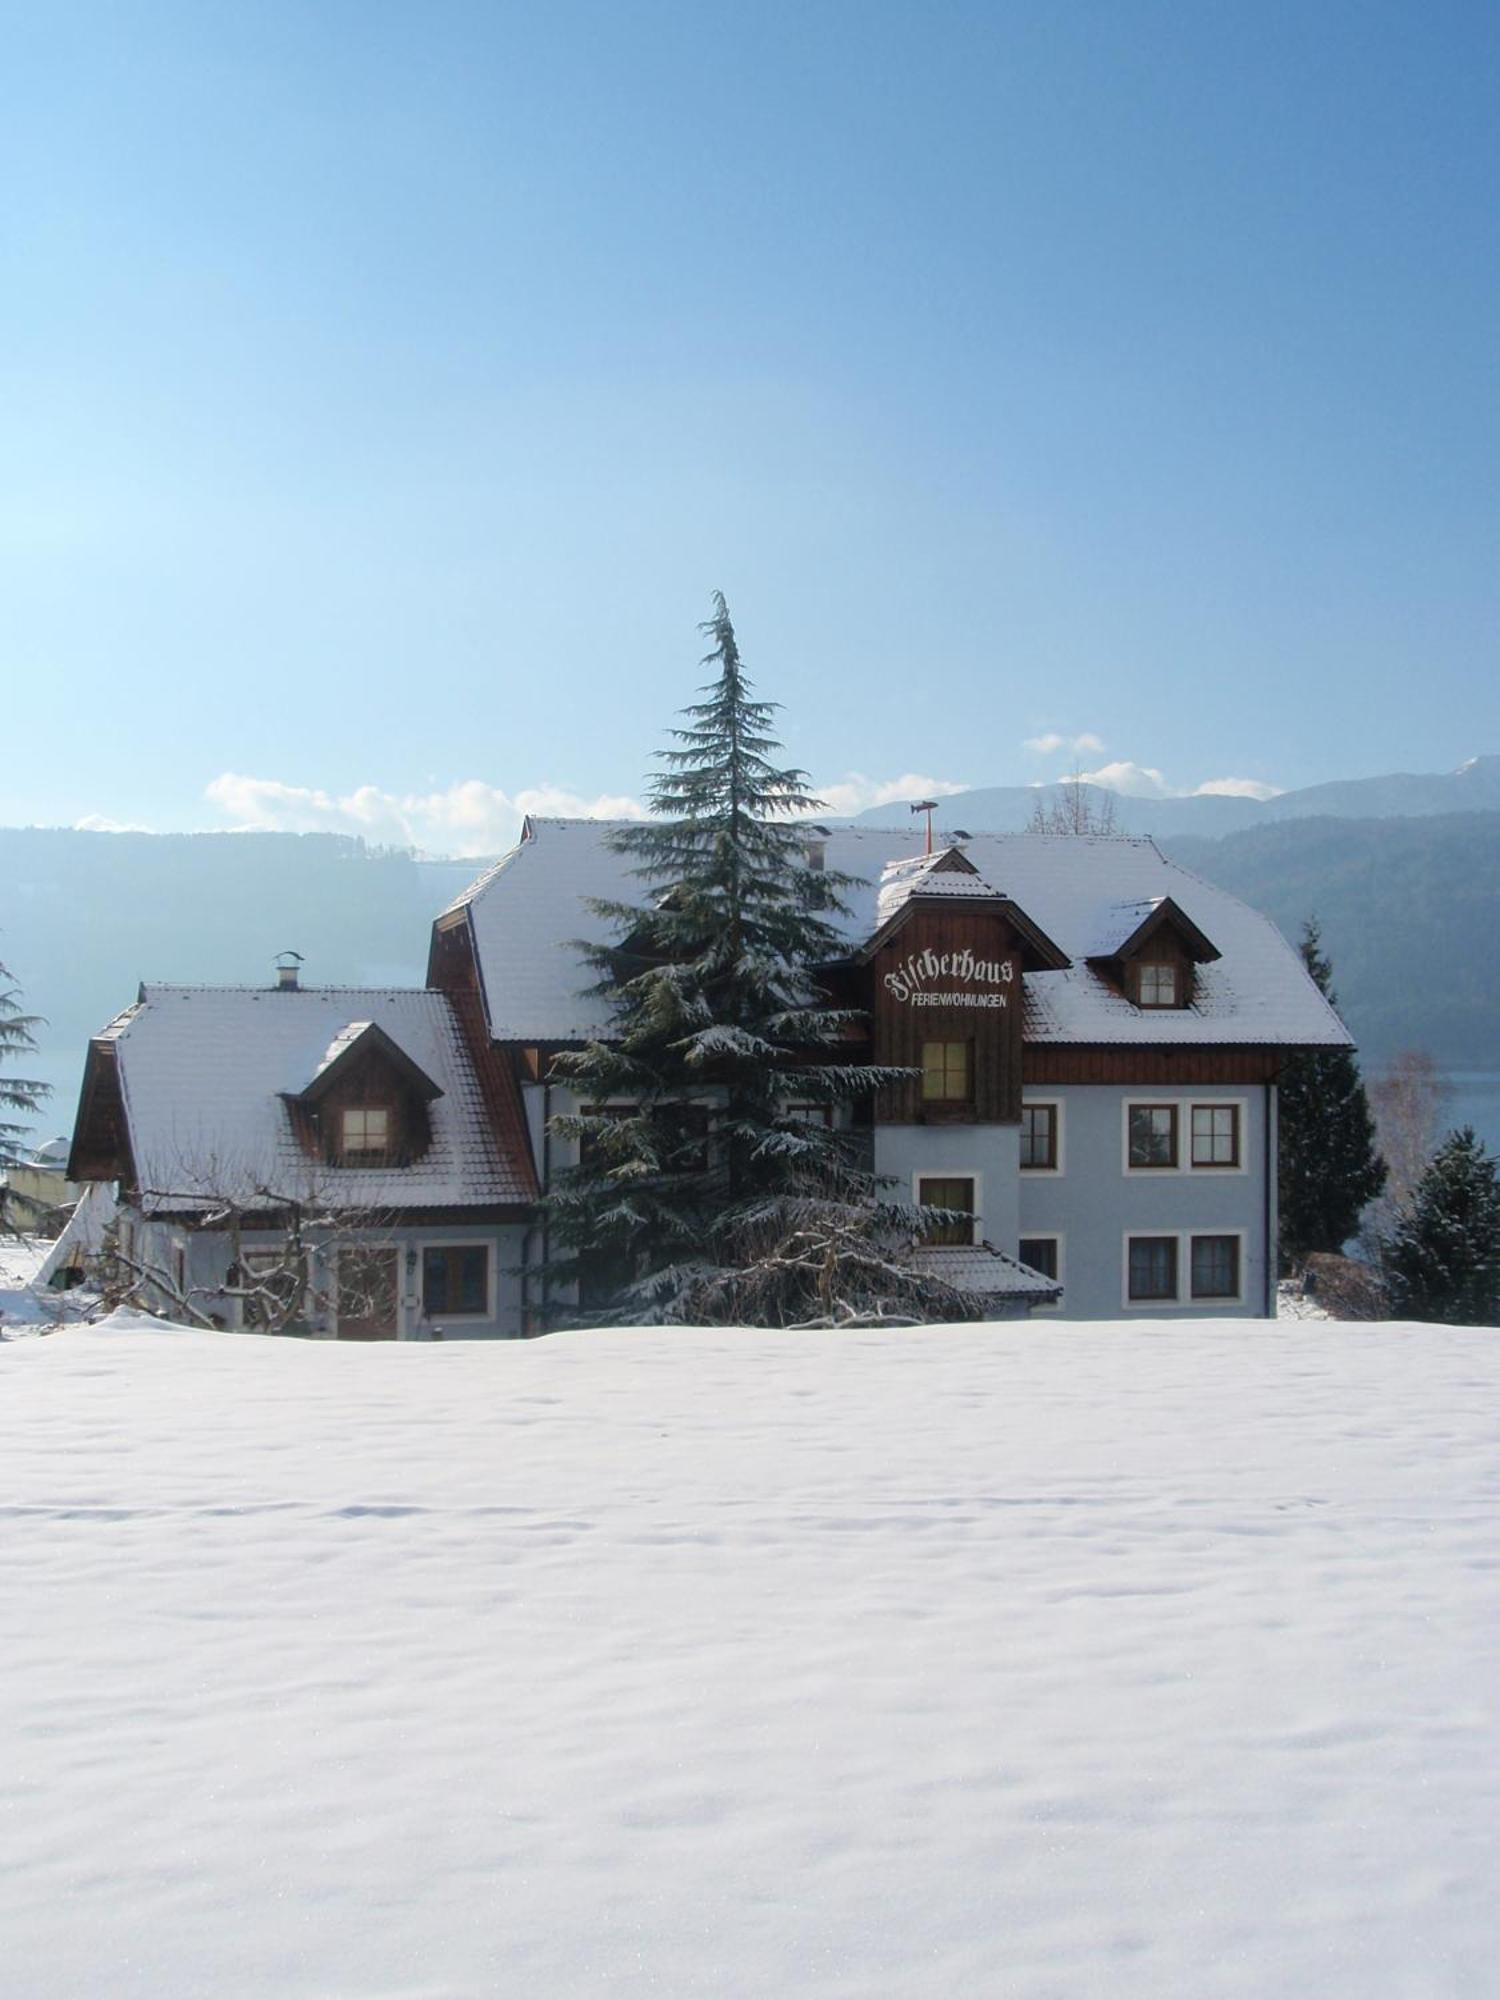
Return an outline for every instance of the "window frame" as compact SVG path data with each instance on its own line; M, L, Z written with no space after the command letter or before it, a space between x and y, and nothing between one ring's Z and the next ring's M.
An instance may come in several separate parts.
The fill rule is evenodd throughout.
M1065 1257L1066 1232L1047 1230L1022 1231L1018 1237L1017 1255L1021 1262L1028 1262L1021 1246L1031 1242L1051 1242L1055 1255L1055 1282L1064 1287L1063 1298L1032 1304L1031 1312L1061 1313L1066 1282Z
M1181 1171L1182 1149L1181 1100L1156 1098L1139 1098L1123 1100L1123 1148L1124 1170L1127 1174L1155 1177ZM1171 1117L1171 1160L1152 1163L1135 1161L1132 1156L1132 1113L1166 1111Z
M976 1102L976 1039L972 1037L926 1037L920 1045L921 1069L920 1102L924 1112L944 1113L975 1106ZM964 1090L962 1094L929 1095L927 1089L928 1070L927 1053L929 1049L953 1050L962 1049L964 1053ZM945 1082L949 1066L945 1055L943 1064Z
M1187 1293L1189 1303L1219 1306L1244 1303L1244 1231L1231 1229L1215 1230L1198 1229L1189 1233L1188 1244ZM1196 1281L1195 1256L1199 1243L1226 1242L1233 1244L1233 1264L1234 1288L1227 1292L1199 1292Z
M1205 1312L1227 1308L1242 1310L1248 1301L1246 1292L1249 1230L1242 1227L1154 1227L1137 1225L1122 1232L1121 1305L1126 1313L1143 1314L1168 1311ZM1171 1297L1137 1298L1130 1293L1130 1250L1133 1240L1176 1240L1175 1292ZM1193 1291L1192 1270L1193 1247L1198 1240L1233 1238L1236 1243L1236 1291L1232 1294L1198 1294Z
M338 1107L339 1132L338 1141L338 1164L347 1167L385 1166L392 1162L393 1118L394 1107L388 1101L370 1104L345 1104ZM373 1114L384 1120L384 1138L378 1147L367 1145L351 1146L349 1139L350 1119L368 1120Z
M1170 1095L1124 1096L1121 1101L1121 1149L1122 1171L1127 1177L1139 1179L1160 1179L1173 1175L1184 1177L1201 1175L1219 1179L1249 1173L1249 1098L1241 1093L1219 1095L1183 1092ZM1175 1165L1153 1166L1133 1164L1130 1152L1131 1111L1169 1109L1175 1112ZM1193 1161L1193 1112L1202 1110L1231 1110L1234 1115L1236 1158L1233 1164Z
M1024 1135L1026 1112L1048 1108L1052 1113L1052 1159L1049 1164L1041 1165L1029 1164L1020 1159L1020 1141L1018 1137L1018 1172L1028 1175L1062 1176L1065 1170L1065 1133L1064 1100L1060 1098L1041 1098L1029 1099L1023 1097L1021 1131Z
M418 1319L426 1326L452 1319L471 1322L496 1319L498 1276L496 1246L489 1238L442 1238L421 1240L416 1246L419 1256L416 1287ZM429 1311L427 1300L427 1258L432 1252L455 1253L479 1251L485 1256L485 1302L481 1310L450 1305Z
M1139 1011L1186 1011L1189 1005L1188 984L1181 962L1175 958L1136 958L1131 963L1131 1000ZM1173 986L1173 999L1145 999L1145 981L1147 974L1170 973Z
M922 1239L930 1247L970 1247L982 1241L982 1173L970 1168L926 1168L912 1171L913 1206L917 1207L946 1205L924 1202L921 1191L923 1182L949 1181L954 1182L968 1182L972 1189L971 1233L967 1245L932 1244L930 1239Z
M1187 1121L1187 1165L1191 1171L1218 1174L1244 1170L1244 1107L1242 1099L1195 1099L1189 1103ZM1196 1155L1197 1144L1196 1119L1200 1112L1229 1114L1232 1121L1232 1156L1227 1160L1200 1160Z

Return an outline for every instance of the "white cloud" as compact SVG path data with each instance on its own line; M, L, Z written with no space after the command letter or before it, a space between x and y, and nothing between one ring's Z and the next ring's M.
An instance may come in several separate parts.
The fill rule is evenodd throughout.
M330 831L358 835L375 843L416 847L426 852L465 858L502 852L514 844L525 814L596 818L639 818L645 809L634 797L602 795L590 799L554 785L523 789L512 795L475 778L424 793L393 794L368 784L340 797L319 789L289 785L277 780L225 773L207 785L205 795L239 830Z
M135 823L121 822L100 814L88 814L72 822L74 830L95 831L108 833L147 832L152 830Z
M1090 731L1070 736L1053 731L1025 740L1023 748L1037 755L1051 755L1066 748L1076 756L1101 753L1105 749L1104 741Z
M1246 778L1226 777L1207 781L1197 786L1194 795L1216 795L1247 798L1264 801L1280 795L1282 788L1260 781Z
M1173 788L1169 787L1161 771L1153 767L1145 767L1128 760L1118 760L1080 774L1083 781L1106 788L1124 796L1159 798L1173 795Z
M861 773L850 772L837 782L811 785L812 791L824 801L823 809L833 816L850 816L873 807L918 798L951 796L969 789L967 784L908 773L886 781L874 780Z

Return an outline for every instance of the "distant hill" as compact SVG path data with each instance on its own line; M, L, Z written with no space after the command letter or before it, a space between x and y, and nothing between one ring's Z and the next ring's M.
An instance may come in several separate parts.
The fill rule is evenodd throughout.
M71 1129L74 1095L87 1039L134 998L141 979L217 983L271 983L274 954L289 947L305 955L305 978L316 983L421 984L432 917L482 868L482 862L417 862L410 854L369 849L358 839L332 834L218 834L170 835L0 828L0 957L21 987L26 1010L46 1016L38 1062L31 1067L58 1091L44 1115L46 1132Z
M1283 793L1267 801L1213 794L1147 799L1111 793L1097 786L1084 787L1099 807L1113 799L1119 830L1130 834L1226 836L1236 832L1311 817L1374 819L1444 815L1471 812L1500 812L1500 756L1472 758L1456 772L1439 775L1400 774L1326 783ZM1029 823L1039 797L1054 797L1061 787L981 787L945 797L935 818L940 826L974 831L1020 831ZM855 823L882 826L909 825L910 805L898 802L861 813Z
M1331 818L1296 820L1219 839L1172 838L1161 843L1168 854L1268 914L1295 941L1307 916L1317 915L1333 967L1342 1013L1357 1038L1366 1064L1376 1068L1404 1047L1423 1047L1446 1069L1500 1071L1500 813L1486 812L1438 817L1343 820Z

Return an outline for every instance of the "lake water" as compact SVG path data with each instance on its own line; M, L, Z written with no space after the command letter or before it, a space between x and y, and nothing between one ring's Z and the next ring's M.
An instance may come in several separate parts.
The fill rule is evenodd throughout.
M1473 1071L1453 1073L1443 1078L1448 1094L1439 1111L1440 1128L1445 1131L1471 1124L1478 1137L1491 1153L1500 1156L1500 1072Z

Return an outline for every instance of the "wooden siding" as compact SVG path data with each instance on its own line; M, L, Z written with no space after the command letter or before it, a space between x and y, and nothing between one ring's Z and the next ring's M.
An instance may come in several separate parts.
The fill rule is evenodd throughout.
M969 1041L973 1055L973 1090L970 1104L924 1103L920 1074L879 1094L874 1113L878 1123L1019 1123L1022 1080L1021 1040L1022 976L1020 951L1014 928L992 910L982 908L937 909L914 904L909 921L899 927L875 954L870 966L870 1008L873 1020L873 1061L921 1071L923 1043L931 1041ZM948 958L967 951L977 960L1010 966L1010 982L990 986L939 973L925 980L929 994L966 990L991 994L1004 1003L991 1008L918 1004L893 992L887 978L926 953Z
M1239 1048L1052 1047L1031 1045L1025 1051L1025 1082L1028 1087L1094 1084L1142 1085L1167 1089L1182 1086L1262 1084L1275 1081L1289 1052L1281 1049Z

